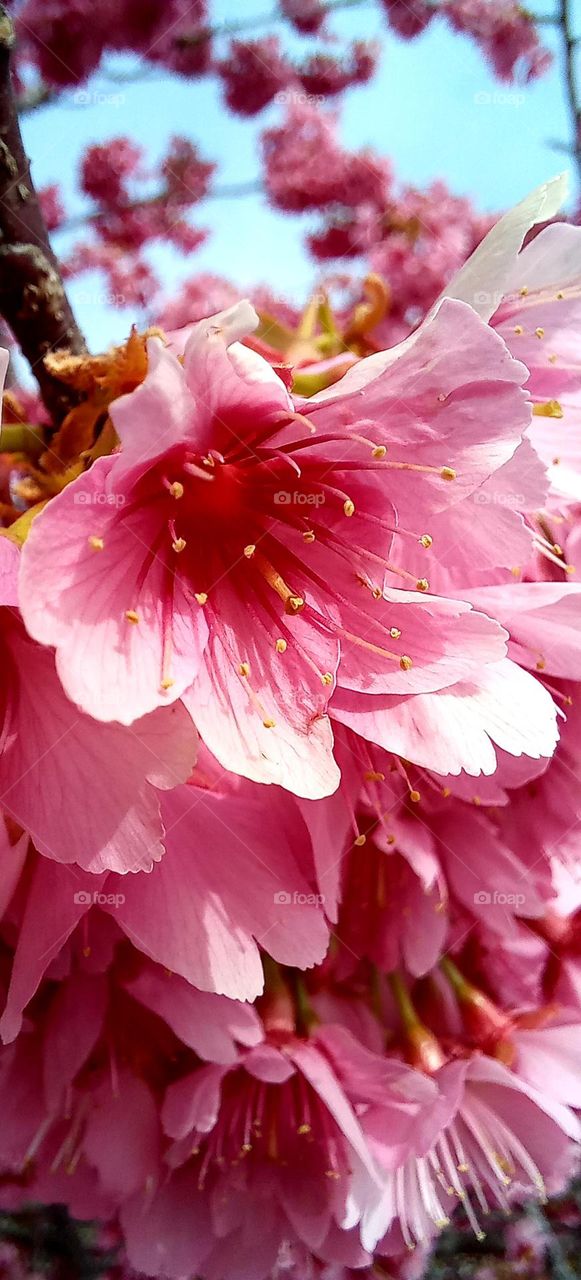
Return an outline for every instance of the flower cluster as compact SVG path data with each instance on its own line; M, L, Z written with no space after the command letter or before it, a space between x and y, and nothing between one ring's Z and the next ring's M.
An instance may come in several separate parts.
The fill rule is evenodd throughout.
M65 1203L74 1217L102 1219L134 1272L170 1280L272 1280L409 1274L409 1253L422 1260L455 1212L482 1238L490 1211L561 1189L575 1168L581 1135L580 800L581 590L573 578L580 544L581 230L552 222L564 192L560 179L539 189L495 226L412 335L390 349L361 353L378 323L379 283L368 282L367 310L345 320L336 351L307 322L316 315L328 340L339 331L325 301L268 326L245 301L173 330L137 335L107 357L51 357L80 398L27 479L38 487L34 506L15 462L10 482L15 511L0 535L0 630L2 685L0 944L0 1204Z
M241 14L230 23L218 21L209 0L99 0L22 0L14 5L17 42L14 58L15 82L27 109L54 102L62 92L71 108L125 101L126 88L110 93L112 83L127 83L156 68L190 79L213 76L228 111L247 119L275 106L279 119L263 133L262 171L237 187L216 185L212 194L245 195L263 187L275 209L297 214L312 209L321 213L321 226L307 236L307 248L317 260L365 258L372 269L384 272L393 294L392 323L382 340L391 344L420 319L488 227L464 199L456 199L437 182L424 191L394 189L390 165L367 149L353 154L338 142L334 118L320 111L325 102L338 103L346 92L372 81L379 64L382 41L340 38L333 25L337 6L324 0L285 0L271 16L272 28L264 34L262 16ZM206 241L207 231L191 222L191 209L208 195L215 168L185 137L173 141L168 157L146 167L143 153L127 138L113 136L88 147L80 165L80 190L93 204L68 219L58 189L49 186L42 201L49 228L63 234L81 226L79 242L63 251L67 276L96 271L104 277L112 305L145 307L160 289L159 266L148 258L148 248L158 240L189 256ZM533 15L512 0L377 0L379 28L410 40L435 20L476 42L500 80L520 83L542 75L551 62ZM131 53L139 59L138 68L127 73L109 65L108 54ZM177 186L173 178L176 157L182 178ZM113 79L90 81L101 72ZM405 288L410 287L411 300L404 302Z

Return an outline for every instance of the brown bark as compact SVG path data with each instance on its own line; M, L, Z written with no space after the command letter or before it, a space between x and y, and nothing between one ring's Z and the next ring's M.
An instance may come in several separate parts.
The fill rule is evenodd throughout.
M43 363L47 352L63 348L78 354L86 349L85 342L74 318L51 246L21 136L11 74L10 61L14 40L13 26L4 6L0 4L0 311L14 335L38 382L41 394L54 422L58 424L76 401L75 393L50 374Z

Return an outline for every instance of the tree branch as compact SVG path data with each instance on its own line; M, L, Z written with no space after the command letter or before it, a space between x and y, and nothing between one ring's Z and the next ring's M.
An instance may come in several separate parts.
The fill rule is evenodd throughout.
M78 354L86 350L85 341L77 325L67 298L56 259L50 246L48 234L32 179L21 135L11 76L10 59L14 41L13 26L4 6L0 3L0 311L14 335L38 382L42 397L54 421L60 422L74 401L72 391L45 370L44 356L54 349L66 349Z
M184 214L190 212L192 207L201 207L207 200L239 198L261 193L263 188L259 178L210 188L205 195L190 206L184 206ZM62 222L55 229L53 234L68 233L86 227L94 226L111 215L108 209L94 209L88 213L75 215ZM145 209L161 205L172 199L172 193L165 189L150 196L134 199L119 207L115 212L121 215L140 209Z
M575 160L579 182L581 185L581 106L579 102L576 61L576 53L578 42L572 30L572 18L570 0L559 0L559 8L557 22L563 43L566 99L573 132L571 152Z

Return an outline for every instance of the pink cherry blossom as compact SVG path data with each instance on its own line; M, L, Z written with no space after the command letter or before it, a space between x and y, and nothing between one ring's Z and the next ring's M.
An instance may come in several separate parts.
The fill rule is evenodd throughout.
M433 1076L439 1092L439 1105L433 1109L432 1132L427 1119L423 1131L418 1128L416 1152L403 1167L389 1174L388 1191L380 1212L392 1223L378 1250L387 1255L428 1242L446 1222L459 1200L477 1236L484 1237L482 1218L491 1203L508 1210L514 1191L543 1198L547 1188L562 1186L571 1169L573 1157L572 1139L579 1139L579 1122L570 1110L539 1095L532 1087L524 1085L500 1063L481 1055L466 1060L443 1065Z
M9 1040L20 1030L22 1013L52 961L71 938L71 947L96 946L95 940L112 921L139 950L200 989L250 1001L263 991L262 949L283 964L304 968L323 961L329 938L322 898L318 893L306 830L289 796L273 791L266 802L257 787L247 783L237 790L214 794L201 786L176 787L168 797L168 808L163 811L165 855L149 875L90 874L31 854L16 913L18 936L0 1031ZM5 859L10 870L4 873L12 892L21 875L24 850L18 845ZM46 900L51 900L51 913L46 912Z
M94 873L107 869L123 872L149 868L164 854L163 829L160 811L160 791L173 788L190 775L196 756L196 737L184 708L178 703L137 720L131 728L95 722L68 700L58 679L52 652L32 641L23 628L16 604L19 552L4 536L0 540L0 641L2 648L4 718L0 762L0 802L4 810L31 835L41 853L62 863L77 863Z
M506 650L503 630L462 602L429 595L429 582L404 568L409 538L430 545L429 518L447 513L515 455L529 419L519 386L525 371L508 357L504 345L462 304L445 301L431 322L401 349L360 362L336 385L297 412L281 380L260 356L228 341L249 331L255 320L247 304L195 327L187 343L183 367L157 339L149 343L150 370L144 384L110 409L122 442L121 452L102 459L49 503L34 522L23 552L21 599L27 627L35 638L57 647L57 669L69 696L96 718L131 723L137 716L183 696L204 739L222 765L259 781L278 781L307 798L331 792L338 782L327 706L337 679L351 699L425 693L494 669ZM551 710L539 703L531 754L550 754L554 745ZM527 748L517 727L519 685L510 730L499 744L518 754ZM504 680L503 695L509 697L518 673ZM382 422L389 416L389 445Z

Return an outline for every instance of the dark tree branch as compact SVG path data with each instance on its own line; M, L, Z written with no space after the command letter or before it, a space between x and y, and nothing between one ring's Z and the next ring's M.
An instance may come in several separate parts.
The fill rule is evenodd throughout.
M84 339L77 325L67 298L56 259L50 246L48 234L32 179L21 135L11 76L10 59L14 41L13 26L4 6L0 3L0 311L19 344L38 382L43 399L54 421L59 423L73 403L70 389L49 374L44 364L44 358L51 350L66 349L78 354L86 349Z
M563 46L566 100L573 133L571 152L574 157L577 170L578 181L581 185L581 107L579 99L576 59L578 40L575 36L572 27L572 14L570 0L559 0L559 9L557 23L560 30Z

